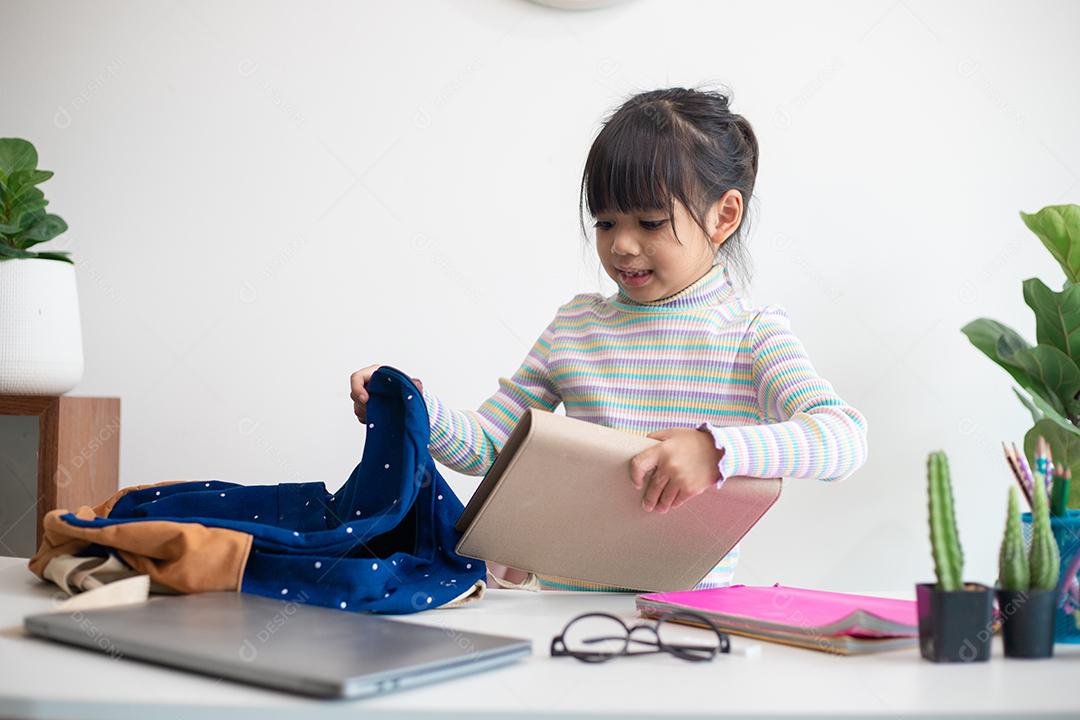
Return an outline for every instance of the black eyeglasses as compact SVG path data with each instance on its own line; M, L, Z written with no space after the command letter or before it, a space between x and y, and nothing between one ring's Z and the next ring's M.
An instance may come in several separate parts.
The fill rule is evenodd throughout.
M612 614L597 612L582 614L569 621L561 633L551 641L550 656L571 656L586 662L603 662L619 656L645 655L666 652L689 661L710 661L718 654L731 652L729 636L721 631L707 618L694 612L675 611L660 615L653 624L641 623L629 626L620 618ZM687 623L699 626L709 631L696 643L687 643L679 638ZM651 634L651 638L634 638L634 632L647 629ZM651 646L651 649L630 650L630 642Z

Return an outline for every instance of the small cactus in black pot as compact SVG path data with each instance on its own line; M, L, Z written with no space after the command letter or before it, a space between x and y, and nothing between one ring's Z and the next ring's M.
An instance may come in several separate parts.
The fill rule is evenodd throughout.
M1010 488L1005 532L999 555L999 586L996 592L1002 620L1002 634L1005 655L1009 657L1034 658L1051 657L1053 653L1055 613L1060 563L1059 550L1051 529L1048 502L1043 482L1035 482L1033 486L1032 535L1030 551L1024 546L1021 529L1018 493L1015 486Z
M927 461L929 529L937 583L921 583L916 586L921 654L926 659L936 662L960 662L983 661L989 659L992 634L993 595L990 587L962 581L964 557L956 524L955 505L947 456L942 450L930 453Z

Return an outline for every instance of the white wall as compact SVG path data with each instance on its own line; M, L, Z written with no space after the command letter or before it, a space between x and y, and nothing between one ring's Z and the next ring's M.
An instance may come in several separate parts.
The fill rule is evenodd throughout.
M785 304L819 371L870 420L870 461L841 485L791 481L781 502L745 542L739 581L847 589L904 588L932 576L925 521L925 457L943 447L952 459L969 578L992 582L1009 477L998 442L1021 439L1029 421L1005 375L970 346L958 328L978 315L999 318L1032 337L1035 327L1019 292L1022 279L1037 275L1054 284L1062 276L1016 213L1079 199L1079 5L1070 2L944 3L915 0L832 3L635 2L602 11L568 14L517 0L399 3L46 2L1 0L0 135L30 137L56 176L44 189L73 229L55 244L77 258L87 371L75 393L122 396L122 485L210 476L249 484L320 480L338 488L359 457L364 438L347 398L349 372L369 363L389 363L410 372L458 407L476 407L514 369L555 309L577 291L608 290L577 230L577 193L582 163L600 118L632 91L713 82L734 88L734 108L752 120L762 143L751 299ZM446 473L465 497L477 480Z

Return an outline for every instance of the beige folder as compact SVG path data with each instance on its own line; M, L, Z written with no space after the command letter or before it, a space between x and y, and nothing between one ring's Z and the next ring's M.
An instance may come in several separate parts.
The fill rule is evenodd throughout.
M664 514L645 511L640 504L644 491L633 487L628 473L631 457L660 441L549 412L531 409L523 415L462 513L455 527L463 534L455 549L459 554L543 574L646 591L690 590L726 555L780 496L781 478L729 477L718 491L711 488Z

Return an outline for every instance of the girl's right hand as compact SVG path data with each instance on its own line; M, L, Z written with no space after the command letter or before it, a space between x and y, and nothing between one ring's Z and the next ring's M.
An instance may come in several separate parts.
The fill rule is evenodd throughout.
M366 390L366 386L371 377L382 364L373 364L365 367L352 373L350 377L351 390L350 395L354 404L354 413L360 422L366 422L366 405L370 396ZM423 392L422 382L416 378L411 378L421 392Z

